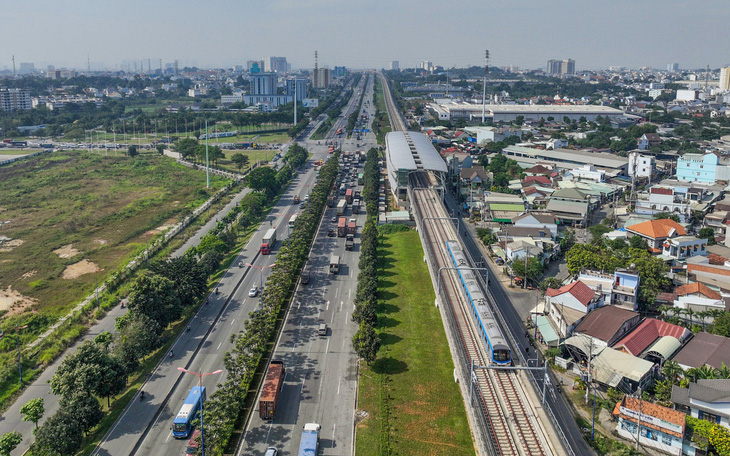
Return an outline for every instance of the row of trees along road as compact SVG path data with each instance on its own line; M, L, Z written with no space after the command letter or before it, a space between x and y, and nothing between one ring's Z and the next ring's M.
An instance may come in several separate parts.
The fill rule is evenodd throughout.
M206 447L211 455L222 455L227 451L238 419L244 408L244 404L249 391L254 391L252 384L256 372L270 348L270 342L275 340L277 323L288 305L299 273L308 257L310 247L325 206L327 196L333 185L338 171L339 150L321 168L317 183L310 193L308 210L301 213L289 235L289 242L280 247L276 258L276 262L262 292L263 308L251 313L241 332L234 336L234 347L224 356L224 365L228 373L227 378L209 398L204 411L204 419L206 426ZM289 179L296 168L306 161L307 151L299 146L292 146L285 157L287 164L272 178L268 176L250 177L250 184L256 183L256 194L266 199L268 193L278 191L276 185L287 175Z
M360 270L355 298L355 310L352 318L360 325L353 338L353 346L357 354L369 364L375 361L381 342L375 331L377 323L377 316L376 312L378 279L377 274L377 248L378 238L376 224L379 182L378 153L374 147L367 152L363 181L363 195L367 213L366 222L362 232L359 266Z
M275 195L307 158L307 150L295 145L291 147L283 159L282 169L270 176L270 181L262 179L264 192L252 192L241 200L201 241L196 247L191 247L184 256L154 263L137 277L132 285L127 306L129 311L115 322L117 334L104 333L81 344L79 348L62 362L51 381L51 391L61 397L61 408L35 431L35 441L29 450L31 455L73 454L81 448L84 436L98 424L104 416L99 400L105 398L109 407L112 399L127 388L128 378L136 373L141 361L164 345L166 338L163 333L172 323L178 321L205 297L208 289L208 277L218 269L225 253L237 243L237 227L246 228L262 215L270 194ZM0 438L0 453L12 451L20 442L20 434L10 433ZM43 406L31 402L26 405L28 421L38 422L43 416ZM259 328L261 320L251 322L252 327ZM258 334L260 330L256 329L250 334ZM311 207L315 199L310 198Z

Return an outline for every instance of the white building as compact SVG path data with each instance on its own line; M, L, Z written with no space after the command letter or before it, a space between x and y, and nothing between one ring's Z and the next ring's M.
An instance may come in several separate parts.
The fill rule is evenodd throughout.
M580 321L584 316L596 308L603 305L603 293L597 293L580 280L579 280L557 289L548 288L545 293L545 312L550 316L557 326L559 335L564 338L571 333L576 323Z
M656 174L656 164L654 156L646 156L634 151L633 153L629 154L629 162L628 173L629 177L647 178L651 181L652 176Z
M30 110L33 107L29 90L13 88L9 89L5 88L0 88L0 111Z
M552 213L527 212L514 219L513 220L513 226L520 228L528 228L547 229L551 234L551 238L556 239L558 232L558 225L557 220Z
M490 142L499 142L509 137L516 136L522 138L522 129L490 127L473 127L465 129L471 133L476 133L477 137L476 140L478 145L479 144Z
M591 164L587 164L580 167L571 170L570 174L576 178L580 179L584 179L591 180L599 182L604 182L605 180L606 172L602 170L598 170Z
M392 70L399 70L399 62L398 60L394 60L390 62L389 69Z
M730 67L722 67L720 73L719 87L721 91L730 91Z
M242 102L244 99L243 92L237 92L239 93L234 93L230 95L221 95L221 104L232 104L238 102Z
M662 254L663 256L677 260L682 260L693 256L700 255L704 256L708 254L707 249L706 250L708 240L689 235L667 238L662 245Z
M699 99L699 91L693 90L679 89L681 90L677 90L676 97L675 99L681 101L693 101Z

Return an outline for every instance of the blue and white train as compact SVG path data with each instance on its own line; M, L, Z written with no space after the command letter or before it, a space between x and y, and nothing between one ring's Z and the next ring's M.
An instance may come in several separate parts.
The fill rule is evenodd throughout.
M480 336L488 350L493 363L501 365L511 364L511 351L491 309L484 294L480 288L473 270L461 268L469 266L460 244L456 241L450 240L446 243L453 265L457 268L462 286L470 303L473 316L476 320L479 330Z

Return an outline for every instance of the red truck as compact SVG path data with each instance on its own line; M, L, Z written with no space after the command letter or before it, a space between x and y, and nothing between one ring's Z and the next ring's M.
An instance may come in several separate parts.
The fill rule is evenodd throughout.
M353 200L353 189L347 189L346 192L345 197L346 202L347 200L347 204L352 204Z
M270 363L268 368L259 401L259 415L262 420L272 420L275 414L278 397L283 385L283 381L285 370L283 362L275 360Z
M353 219L350 219L347 225L347 234L349 234L354 235L356 232L356 219L352 218Z
M338 237L345 237L346 233L346 229L347 219L344 217L340 217L338 220Z

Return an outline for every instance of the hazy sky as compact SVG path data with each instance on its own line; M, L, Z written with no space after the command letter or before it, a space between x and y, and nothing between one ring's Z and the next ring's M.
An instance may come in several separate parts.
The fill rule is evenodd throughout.
M12 67L11 55L19 62L33 62L39 67L49 65L85 68L88 53L93 66L118 67L124 60L151 60L154 69L160 60L209 67L231 66L267 56L286 56L294 68L313 66L315 49L319 52L320 65L343 65L354 68L387 67L390 60L399 60L403 69L425 59L446 67L484 64L484 49L490 49L490 64L496 66L514 65L521 68L543 68L548 59L574 58L577 69L604 68L614 64L628 67L651 66L663 69L670 62L678 62L682 68L718 67L730 63L730 0L604 0L468 0L456 1L414 0L210 0L206 1L180 0L0 0L2 23L0 30L0 69Z

